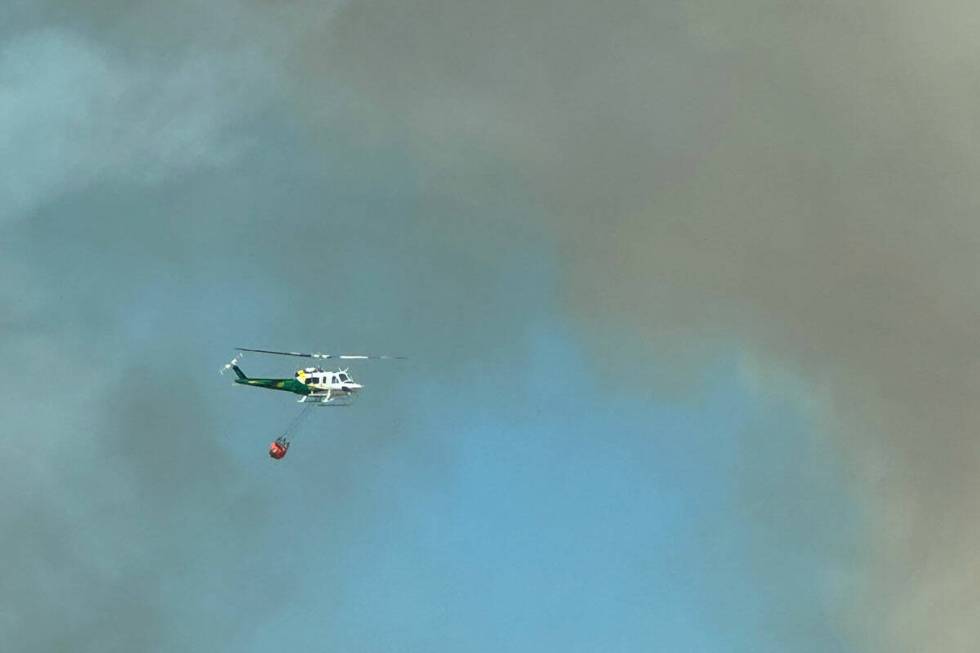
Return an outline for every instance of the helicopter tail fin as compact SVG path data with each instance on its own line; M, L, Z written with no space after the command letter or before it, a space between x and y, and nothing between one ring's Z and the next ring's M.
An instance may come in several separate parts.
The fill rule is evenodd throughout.
M218 373L222 374L229 369L231 369L235 372L238 381L247 381L248 378L238 366L238 363L240 356L234 358L228 363L221 368Z

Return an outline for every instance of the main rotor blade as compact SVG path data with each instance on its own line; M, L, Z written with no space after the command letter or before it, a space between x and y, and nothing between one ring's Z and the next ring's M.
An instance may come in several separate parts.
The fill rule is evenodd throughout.
M310 353L279 351L259 349L253 349L237 347L236 350L241 351L263 353L275 355L279 355L323 359L363 360L392 360L403 359L406 357L400 356L378 355L350 355L340 354Z
M234 348L238 351L254 352L278 355L284 355L310 358L315 357L315 355L306 353L277 351L260 349L253 349L238 347Z
M319 356L323 358L337 358L347 360L402 360L407 357L402 356L380 355L340 355L320 354Z

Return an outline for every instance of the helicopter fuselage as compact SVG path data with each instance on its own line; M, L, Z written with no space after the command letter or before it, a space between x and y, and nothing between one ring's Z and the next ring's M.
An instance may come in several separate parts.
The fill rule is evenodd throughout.
M305 368L297 371L293 378L255 378L246 376L236 364L231 367L236 373L235 383L239 384L268 389L285 391L304 396L315 396L340 397L353 395L363 387L352 379L346 370L329 371L318 368Z

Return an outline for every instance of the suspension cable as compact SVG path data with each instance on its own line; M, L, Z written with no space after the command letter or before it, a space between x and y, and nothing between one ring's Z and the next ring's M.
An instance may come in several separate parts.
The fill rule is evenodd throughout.
M307 418L309 416L314 405L309 403L304 403L300 413L295 416L284 431L282 437L288 442L291 434L295 433Z

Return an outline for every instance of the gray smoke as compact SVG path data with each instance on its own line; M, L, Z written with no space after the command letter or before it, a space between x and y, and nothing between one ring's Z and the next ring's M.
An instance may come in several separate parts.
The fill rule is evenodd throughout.
M8 451L32 433L31 456L7 457L1 471L10 498L0 515L3 547L20 563L4 574L0 624L14 650L211 650L242 635L238 614L259 614L301 587L303 554L282 574L270 574L256 556L278 538L272 500L281 484L227 458L219 438L245 424L208 408L209 392L189 371L232 343L227 340L313 342L324 332L349 345L412 345L451 378L468 354L515 340L519 327L493 307L528 310L536 303L519 272L529 253L520 242L550 243L560 271L558 290L600 372L688 392L714 355L735 345L744 353L747 380L799 402L840 452L867 517L863 571L841 582L840 631L871 650L969 650L978 633L977 395L978 197L976 8L964 2L926 8L908 3L782 3L510 2L369 0L341 5L218 2L207 9L99 2L84 10L39 3L19 8L0 45L0 145L7 173L0 182L3 278L0 351L13 376L56 387L62 367L99 380L67 395L7 381L2 398ZM350 292L377 292L377 313L338 298L328 306L307 301L322 288L303 265L327 246ZM366 498L343 479L328 481L333 500L318 519L355 523ZM634 361L636 347L669 363L666 377L650 380ZM773 537L784 547L800 546L798 516L788 515ZM386 168L389 153L412 153L410 181ZM424 189L424 206L404 206L401 183ZM427 292L416 301L393 289L395 280ZM180 420L152 399L164 395L183 407ZM297 305L312 306L303 323L285 319ZM158 296L183 307L178 316L157 308ZM247 310L224 290L250 293ZM391 446L394 432L362 446ZM239 578L253 578L256 586L227 588ZM175 614L174 594L189 606Z
M623 330L674 362L681 377L726 344L737 343L767 384L787 377L800 379L804 404L844 456L866 506L870 541L867 573L855 581L850 623L874 650L967 650L980 636L974 616L980 606L978 468L978 277L980 149L978 143L975 29L980 13L967 2L927 9L910 3L718 3L416 2L354 3L341 14L326 45L309 44L304 55L309 71L350 84L382 110L378 122L407 124L416 148L452 181L463 150L480 151L518 169L549 233L560 245L566 306L581 318L586 341L605 368L621 377L637 373L612 330Z

